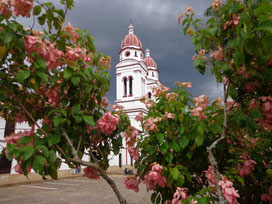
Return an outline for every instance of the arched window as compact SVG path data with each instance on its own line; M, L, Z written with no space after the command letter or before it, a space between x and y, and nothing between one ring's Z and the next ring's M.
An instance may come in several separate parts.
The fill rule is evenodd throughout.
M148 92L148 98L151 98L151 92Z
M127 79L126 76L123 80L124 86L124 97L128 96L127 95Z
M137 54L136 50L135 53L135 57L138 57Z
M132 90L133 86L132 81L133 79L131 75L129 78L129 95L132 96L133 92Z
M152 72L152 77L154 77L154 72Z

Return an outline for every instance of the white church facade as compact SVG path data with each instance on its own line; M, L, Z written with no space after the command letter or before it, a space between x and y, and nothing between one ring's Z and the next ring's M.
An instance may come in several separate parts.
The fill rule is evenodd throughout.
M136 121L135 117L139 112L148 113L144 103L140 102L140 98L145 95L152 97L152 88L160 85L159 74L156 62L151 58L149 49L143 50L142 44L138 37L134 33L134 27L130 24L128 28L129 32L122 41L119 56L119 62L115 65L116 73L116 99L115 104L118 104L124 107L124 110L129 116L132 126L141 131L142 131L140 123ZM15 124L6 124L5 120L0 118L0 152L6 145L3 138L14 132L16 133L22 131L31 129L27 123ZM126 147L125 141L123 138L123 147L118 156L110 155L110 166L115 166L132 165L133 162ZM15 159L11 162L5 158L1 158L0 161L0 174L16 174L14 167L17 163ZM69 170L69 166L63 163L61 166L60 170Z
M135 116L141 112L145 114L147 113L147 109L144 103L140 101L141 97L147 95L150 99L152 96L152 88L160 85L159 74L156 63L153 58L151 58L149 49L143 50L142 44L138 37L134 33L134 28L131 23L128 28L128 34L124 38L121 43L121 48L119 54L119 62L115 65L116 73L116 99L115 103L124 107L124 110L128 115L132 125L134 127L140 131L142 130L140 123L136 121ZM110 166L132 165L133 162L127 150L127 147L123 138L123 148L120 152L119 157L114 157L110 162Z

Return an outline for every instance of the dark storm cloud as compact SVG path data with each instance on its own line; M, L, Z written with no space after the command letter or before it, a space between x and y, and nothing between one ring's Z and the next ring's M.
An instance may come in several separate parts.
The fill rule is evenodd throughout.
M203 76L196 71L193 66L192 56L194 55L194 47L190 38L183 36L182 27L177 25L177 14L184 11L187 6L192 6L197 16L203 18L203 14L205 10L211 2L211 0L114 0L75 0L75 7L68 15L67 22L71 22L73 26L88 30L94 38L97 49L105 54L112 56L112 68L110 72L111 76L111 90L106 94L111 104L113 104L115 99L116 86L114 65L118 62L119 58L118 53L120 49L120 45L122 40L128 32L129 19L131 19L134 26L134 33L138 36L142 43L144 49L149 48L151 52L151 55L156 62L160 73L159 77L161 82L172 89L175 81L191 81L193 87L190 91L194 97L202 94L206 94L212 99L218 96L222 96L221 86L217 85L214 78L208 74Z

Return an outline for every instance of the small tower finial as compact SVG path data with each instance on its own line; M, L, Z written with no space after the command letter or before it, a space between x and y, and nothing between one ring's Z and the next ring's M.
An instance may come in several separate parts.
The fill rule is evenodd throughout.
M129 34L133 34L133 30L134 28L132 24L130 22L129 28L128 26ZM131 18L130 21L132 21Z
M132 24L132 19L130 17L130 24Z
M145 51L146 57L150 57L150 50L147 48Z

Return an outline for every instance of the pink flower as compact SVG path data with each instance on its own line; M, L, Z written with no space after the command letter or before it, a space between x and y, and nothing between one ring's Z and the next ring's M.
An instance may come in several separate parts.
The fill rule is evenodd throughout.
M107 99L108 98L104 97L103 98L101 101L101 103L102 107L107 108L109 104Z
M210 58L214 57L216 60L221 61L223 58L223 51L222 46L221 48L219 45L218 50L215 50L211 53Z
M160 173L162 172L163 167L159 164L153 164L152 167L152 171L156 171Z
M181 200L186 199L187 197L187 195L188 189L186 188L177 187L176 191L173 196L172 203L173 204L181 204Z
M139 121L143 122L143 112L139 112L141 113L137 114L135 118L137 122L138 121L139 123Z
M89 55L85 57L84 60L85 66L86 68L89 67L90 64L94 66L94 64L91 57Z
M137 162L139 160L140 154L139 155L140 150L133 147L129 147L131 148L128 148L128 151L131 157Z
M253 161L247 153L244 153L241 157L243 160L243 164L242 168L239 164L238 167L239 175L244 178L244 177L248 175L254 170L254 166L252 165L257 164L254 160Z
M108 112L102 116L97 122L97 129L101 131L103 134L108 135L112 134L115 131L120 119L118 115L113 115L112 112Z
M155 189L156 184L163 188L167 185L167 181L166 177L165 177L161 175L163 167L159 164L152 164L152 168L151 171L149 171L145 177L145 179L144 183L146 183L148 189L153 190ZM150 180L154 181L153 182L153 185L150 185Z
M25 116L25 115L20 112L16 114L15 117L15 122L18 123L22 123L26 121L27 120Z
M86 56L86 49L82 49L79 47L72 48L68 46L67 45L66 50L65 56L67 63L74 64L74 62L80 60L84 60Z
M155 190L156 188L156 184L151 177L147 176L149 175L147 173L144 177L143 183L146 184L146 188L150 190Z
M23 17L30 17L30 13L33 7L33 0L11 0L11 6L15 7L14 8L14 15L18 17L20 14Z
M180 25L181 17L182 19L183 15L181 12L178 14L177 20L179 25Z
M219 186L223 189L222 190L223 195L227 201L231 204L238 204L237 200L236 199L240 197L239 195L233 186L233 183L228 180L225 176L222 176L222 180L219 182Z
M178 87L192 88L191 82L181 82L177 81L176 83Z
M157 132L157 125L155 123L155 119L151 117L147 119L146 120L144 126L144 128L148 131L150 131Z
M269 192L265 194L262 194L261 196L261 200L265 202L272 202L272 186L269 187Z
M100 176L96 169L95 169L92 167L87 167L83 169L83 171L86 177L90 179L100 179Z
M213 184L217 183L216 182L216 176L213 170L213 168L211 165L207 168L209 169L204 171L205 173L205 177Z
M72 28L74 27L70 24L72 23L68 23L68 24L69 25L65 26L64 31L66 31L70 37L71 37L73 42L76 43L78 38L79 38L78 32L77 34L76 31L77 30L79 29Z
M24 174L24 172L21 167L21 163L20 165L21 162L18 162L14 167L15 172L19 174ZM30 166L28 167L27 168L28 173L31 171L32 167Z
M213 1L210 5L210 7L212 7L214 11L218 10L220 7L222 3L222 1L220 0L213 0Z
M190 6L186 8L185 15L189 15L189 13L194 14L194 9L193 11L192 6Z
M209 100L208 102L208 97L204 95L202 95L196 98L194 98L194 104L195 106L192 111L192 115L196 116L196 118L197 116L200 122L203 118L207 118L207 116L205 116L205 108L207 107Z
M3 15L9 19L11 16L12 15L10 2L8 1L1 1L0 4L0 14Z
M140 180L136 180L138 179L134 176L128 176L130 177L126 177L124 182L125 186L127 189L131 189L135 191L136 192L140 191L139 190L139 185L141 181Z
M165 117L169 119L175 119L175 114L171 113L165 112Z

